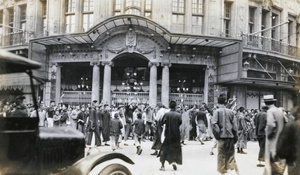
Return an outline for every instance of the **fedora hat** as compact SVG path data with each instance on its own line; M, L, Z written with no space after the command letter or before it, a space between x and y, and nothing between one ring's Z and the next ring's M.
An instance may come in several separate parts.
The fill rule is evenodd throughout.
M264 95L263 98L264 102L268 102L277 101L277 99L274 99L274 95Z

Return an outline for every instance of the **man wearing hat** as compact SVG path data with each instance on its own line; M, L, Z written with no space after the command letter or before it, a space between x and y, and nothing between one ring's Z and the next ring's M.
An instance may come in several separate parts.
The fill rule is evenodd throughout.
M282 159L277 158L276 153L276 149L277 143L279 136L283 129L284 125L284 116L283 111L275 106L275 102L277 101L274 97L273 95L264 95L263 97L265 105L269 108L267 112L266 136L265 155L265 168L264 175L275 174L282 174L284 173L285 165Z
M15 102L16 104L16 109L12 112L10 116L13 117L28 117L28 112L27 114L26 110L27 112L26 107L23 102L25 98L26 97L22 95L18 95L16 98Z

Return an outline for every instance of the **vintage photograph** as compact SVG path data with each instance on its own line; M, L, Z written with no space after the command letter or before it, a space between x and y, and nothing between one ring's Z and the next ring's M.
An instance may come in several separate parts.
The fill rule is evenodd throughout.
M300 98L300 0L0 0L0 175L226 175L300 175Z

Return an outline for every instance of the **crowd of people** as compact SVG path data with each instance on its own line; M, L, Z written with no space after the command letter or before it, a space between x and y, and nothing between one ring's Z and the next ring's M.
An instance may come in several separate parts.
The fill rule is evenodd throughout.
M94 101L90 104L74 106L62 103L57 105L52 100L49 107L40 106L37 111L31 106L24 105L23 101L25 97L21 95L17 97L14 104L7 103L2 106L0 115L4 117L19 117L24 116L33 117L37 117L37 112L40 119L39 127L73 127L84 134L87 147L100 146L111 146L112 150L121 149L121 145L128 146L127 140L130 139L134 140L138 155L142 154L142 142L146 140L153 141L152 148L154 153L150 154L159 156L162 165L160 170L165 171L164 163L167 161L172 165L175 171L177 168L176 164L182 164L182 155L181 147L185 145L187 140L197 141L204 145L206 140L213 140L210 154L214 156L214 148L218 147L218 170L222 175L233 169L238 174L239 173L235 158L235 151L239 154L246 154L247 144L248 141L258 141L259 149L257 167L265 167L265 174L283 174L286 165L285 160L289 168L289 172L299 172L295 163L297 155L287 153L291 150L286 148L286 144L291 142L285 138L297 140L297 131L299 134L299 122L294 122L295 118L290 111L286 111L282 108L278 108L274 105L276 101L273 96L264 96L265 104L261 110L247 110L243 107L236 108L237 105L235 100L228 100L224 94L221 94L218 99L218 103L214 108L210 108L204 103L190 107L171 101L168 109L160 102L155 106L147 106L144 104L138 104L133 100L128 105L111 106ZM292 147L288 145L295 153L298 147ZM298 142L294 140L293 145L297 146ZM281 133L287 135L282 138ZM282 151L277 154L277 149Z

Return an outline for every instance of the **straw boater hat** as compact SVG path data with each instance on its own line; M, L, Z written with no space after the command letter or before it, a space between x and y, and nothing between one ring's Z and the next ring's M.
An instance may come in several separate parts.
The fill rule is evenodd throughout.
M265 95L263 96L264 102L273 102L278 100L276 99L274 99L274 95Z

